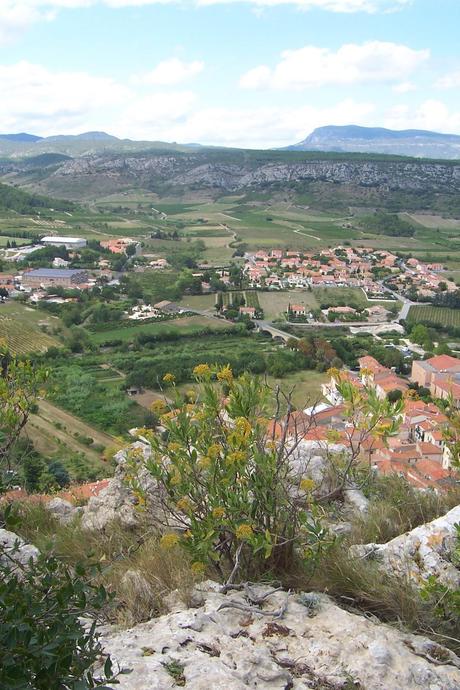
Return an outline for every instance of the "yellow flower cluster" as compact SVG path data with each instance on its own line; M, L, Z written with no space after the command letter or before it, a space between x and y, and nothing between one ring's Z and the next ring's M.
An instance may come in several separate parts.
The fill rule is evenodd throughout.
M180 451L182 447L181 444L180 444L176 442L170 442L167 447L168 451L169 451L174 453Z
M169 372L163 376L163 381L166 383L173 383L175 380L175 375Z
M315 487L315 483L312 479L308 478L305 478L301 480L300 485L300 489L303 491L308 492L312 491Z
M226 458L226 463L231 466L237 464L242 463L245 461L246 457L244 452L240 451L235 451L233 452L228 454Z
M233 373L229 365L227 365L217 372L217 379L220 381L224 381L230 384L233 380Z
M186 396L188 400L190 403L194 403L195 402L197 398L197 394L195 390L191 389L190 389L186 391Z
M207 450L207 454L210 458L214 460L218 457L222 450L222 447L218 444L211 444Z
M203 575L206 569L206 567L204 563L200 562L193 562L191 566L191 570L194 575Z
M196 366L195 366L193 370L193 373L195 376L200 378L210 376L211 372L211 370L208 364L200 364Z
M197 465L199 469L207 469L211 466L212 462L210 458L206 456L203 457L202 457L197 461Z
M242 524L237 527L237 528L235 532L237 538L241 540L245 540L250 539L253 535L254 533L252 527L248 524Z
M179 500L176 504L177 509L185 513L187 513L191 512L193 506L190 500L186 495Z
M235 421L235 426L239 433L243 434L245 436L249 435L251 431L252 428L250 422L244 417L238 417Z
M220 507L217 507L212 510L212 517L216 519L219 519L225 516L225 512L224 508Z
M151 405L150 408L153 414L160 415L166 410L166 406L165 403L161 400L156 399Z
M178 534L174 533L168 533L164 535L163 536L160 541L160 546L165 549L170 549L176 546L179 542L179 538Z
M181 476L177 469L175 469L170 479L171 485L175 486L179 484L181 481Z

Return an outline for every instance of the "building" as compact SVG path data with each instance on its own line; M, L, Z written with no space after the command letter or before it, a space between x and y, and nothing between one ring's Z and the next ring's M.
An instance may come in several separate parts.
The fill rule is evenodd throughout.
M249 316L249 318L254 319L256 315L256 310L254 307L240 306L239 309L239 314L242 316Z
M41 268L26 272L22 276L22 284L24 287L35 288L56 286L69 287L77 287L88 282L88 274L85 270L79 269L53 269Z
M43 245L48 246L64 246L68 249L78 249L86 247L87 243L86 239L73 237L55 236L45 236L40 241Z
M447 398L452 395L456 406L460 408L460 359L447 355L439 355L426 360L417 360L412 363L411 380L417 383L421 386L429 389L432 395L437 398Z
M288 313L289 313L296 317L306 316L307 315L307 311L305 306L304 305L294 304L290 304L288 307Z

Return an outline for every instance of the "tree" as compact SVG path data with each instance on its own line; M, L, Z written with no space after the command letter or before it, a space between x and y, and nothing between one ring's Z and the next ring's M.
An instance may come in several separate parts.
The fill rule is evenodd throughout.
M26 424L32 411L41 388L48 375L46 370L34 367L29 361L21 361L11 356L5 346L0 346L0 471L11 470L11 456L13 448Z

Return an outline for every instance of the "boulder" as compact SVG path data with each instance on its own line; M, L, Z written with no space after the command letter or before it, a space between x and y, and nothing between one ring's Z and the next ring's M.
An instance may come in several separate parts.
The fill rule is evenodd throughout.
M55 518L59 520L62 524L66 524L70 522L81 512L81 508L77 508L71 503L61 498L57 497L45 504L45 505Z
M20 537L14 533L4 529L0 529L0 565L10 565L14 559L14 561L22 565L28 565L31 559L35 561L39 554L39 550L35 546L28 544Z
M352 546L350 550L351 555L363 558L374 558L381 562L383 568L388 572L397 576L409 577L415 584L421 584L430 576L436 576L442 584L452 587L460 587L460 572L451 561L451 555L455 547L457 539L456 523L460 523L460 506L457 506L444 515L418 527L393 539L385 544L369 544Z
M358 686L362 690L457 690L460 686L460 659L447 649L423 637L403 633L394 628L340 608L326 595L309 594L297 595L271 590L265 586L252 588L252 594L266 597L260 606L253 604L244 592L220 593L216 583L202 583L199 588L204 604L195 609L179 608L176 603L170 613L125 631L104 630L102 637L104 647L121 669L129 672L118 677L120 690L167 690L183 685L190 690L241 690L249 688L268 690L302 690L313 689L336 690Z

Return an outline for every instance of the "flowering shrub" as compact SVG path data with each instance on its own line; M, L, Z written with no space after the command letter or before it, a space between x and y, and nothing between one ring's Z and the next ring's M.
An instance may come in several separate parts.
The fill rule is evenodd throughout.
M296 553L308 561L312 560L325 544L326 533L321 527L312 495L314 484L310 478L294 476L289 459L292 448L276 435L277 426L270 418L269 411L273 409L273 391L258 379L247 375L235 379L229 366L220 369L201 363L193 370L200 389L194 403L182 403L177 395L176 407L164 413L160 419L166 433L161 434L145 430L141 434L151 442L152 455L146 462L139 453L132 452L128 461L130 483L138 497L142 498L142 490L135 480L140 465L144 465L159 483L169 527L161 542L163 548L183 547L192 555L194 573L200 574L212 564L223 579L233 572L245 577L255 577L261 573L289 567ZM174 386L174 381L166 375L167 383Z

